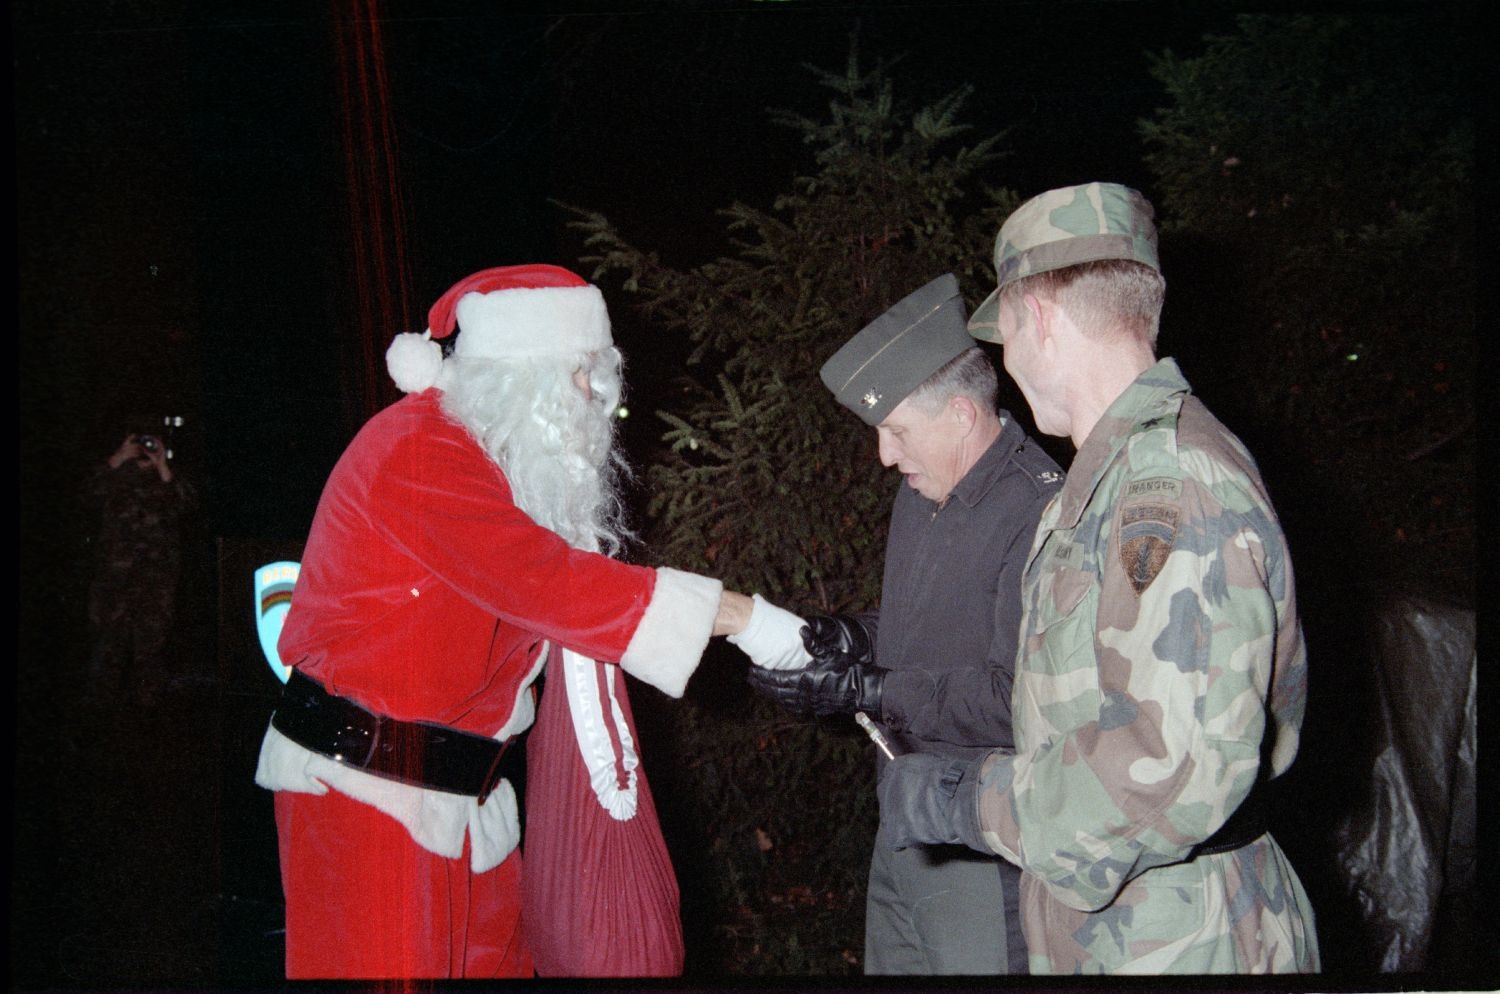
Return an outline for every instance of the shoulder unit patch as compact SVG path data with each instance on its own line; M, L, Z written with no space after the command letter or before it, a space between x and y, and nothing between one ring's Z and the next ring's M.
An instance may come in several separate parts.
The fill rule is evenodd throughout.
M1122 567L1137 596L1145 591L1163 568L1174 544L1178 521L1177 501L1181 492L1180 480L1167 477L1132 481L1124 489L1118 525L1118 547Z

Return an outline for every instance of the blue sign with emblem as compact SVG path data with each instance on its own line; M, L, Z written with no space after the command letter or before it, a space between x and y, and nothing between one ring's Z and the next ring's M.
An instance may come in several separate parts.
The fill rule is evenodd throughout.
M265 657L273 672L283 684L287 681L291 669L282 663L277 645L291 600L293 588L300 573L300 562L280 561L261 566L255 571L254 580L255 615L260 643Z

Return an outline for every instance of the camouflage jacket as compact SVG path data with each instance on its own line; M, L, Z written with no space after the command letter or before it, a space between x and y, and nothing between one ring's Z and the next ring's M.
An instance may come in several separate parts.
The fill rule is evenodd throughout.
M163 482L154 466L142 467L129 461L118 468L97 467L87 481L85 494L98 520L98 532L94 542L98 574L109 573L126 577L131 585L171 588L176 582L180 571L183 521L197 507L197 489L178 471L170 482Z
M1307 665L1287 547L1256 466L1243 445L1196 400L1172 359L1148 369L1112 404L1077 454L1064 487L1043 514L1023 580L1023 614L1013 706L1016 753L994 753L982 767L978 816L988 844L1024 869L1022 912L1034 972L1212 973L1313 970L1319 964L1311 911L1296 875L1269 834L1232 852L1193 857L1192 850L1224 824L1257 782L1285 772L1296 752L1306 697Z

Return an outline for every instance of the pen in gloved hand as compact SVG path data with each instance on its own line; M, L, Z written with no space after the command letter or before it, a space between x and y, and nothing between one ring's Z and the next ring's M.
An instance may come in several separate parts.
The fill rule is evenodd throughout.
M877 726L863 711L854 713L854 719L865 731L870 738L885 754L890 759L894 760L895 756L887 741Z

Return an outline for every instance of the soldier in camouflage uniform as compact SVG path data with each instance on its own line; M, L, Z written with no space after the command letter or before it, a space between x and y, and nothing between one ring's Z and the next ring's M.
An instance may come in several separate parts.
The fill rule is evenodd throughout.
M1162 292L1151 206L1135 190L1094 182L1044 193L1022 205L1003 225L996 243L997 288L968 325L974 336L1002 343L1006 369L1022 388L1041 430L1071 437L1078 449L1065 486L1043 515L1026 567L1013 713L1016 746L964 764L918 755L897 758L879 785L883 822L903 825L899 843L957 842L1003 855L1023 868L1022 917L1034 973L1195 973L1308 972L1320 968L1313 914L1297 875L1264 825L1265 783L1284 772L1295 757L1306 698L1307 666L1288 549L1258 470L1242 444L1194 398L1175 361L1154 359Z
M107 462L89 479L89 497L100 516L94 576L90 588L88 609L92 641L85 699L93 705L114 704L123 689L140 704L153 705L166 681L165 650L175 615L181 566L181 530L183 518L196 503L195 489L169 462L169 452L160 437L130 433Z

